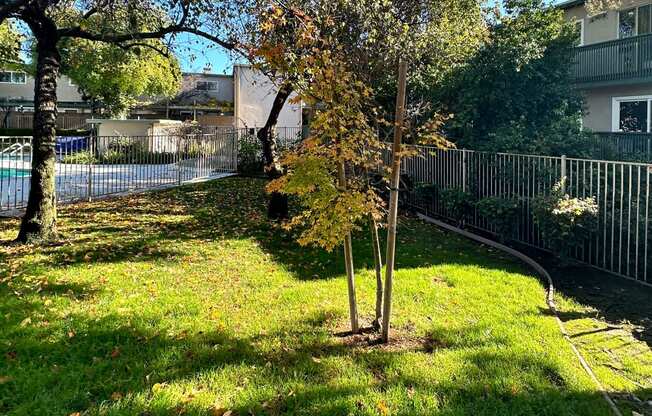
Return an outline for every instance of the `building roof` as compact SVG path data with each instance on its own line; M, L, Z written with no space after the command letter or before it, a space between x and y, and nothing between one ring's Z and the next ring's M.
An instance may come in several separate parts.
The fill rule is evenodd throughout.
M190 76L205 77L215 77L228 78L232 78L233 76L232 75L215 73L197 72L184 72L183 71L182 76L187 77L185 76L192 77Z
M582 5L585 3L585 0L568 0L560 3L554 6L563 10Z

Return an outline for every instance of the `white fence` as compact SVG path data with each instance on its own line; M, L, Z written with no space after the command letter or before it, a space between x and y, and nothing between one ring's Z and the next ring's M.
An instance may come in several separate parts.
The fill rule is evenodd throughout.
M470 193L474 201L487 197L496 197L517 200L520 206L518 219L514 225L516 241L537 248L548 249L549 245L544 239L533 219L532 200L540 195L547 194L562 177L567 177L567 192L573 197L595 197L599 207L598 231L571 253L575 259L601 269L629 278L652 283L652 238L651 187L652 165L648 164L526 155L489 153L463 150L440 150L417 145L415 155L405 158L401 169L416 183L433 185L425 198L423 193L411 192L408 199L409 203L423 214L453 219L456 215L447 211L440 197L440 190L456 188ZM489 232L496 231L486 218L479 215L477 208L473 208L473 214L468 216L466 225Z
M114 194L179 185L189 181L237 171L237 135L233 130L210 134L114 137L61 137L56 140L56 180L57 200L62 203ZM31 137L0 137L0 212L19 210L26 206L29 192L32 154Z

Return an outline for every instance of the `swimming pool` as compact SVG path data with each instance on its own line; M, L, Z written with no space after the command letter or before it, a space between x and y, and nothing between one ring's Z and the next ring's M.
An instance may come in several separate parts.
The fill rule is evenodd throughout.
M30 172L30 170L29 169L7 168L0 168L0 178L4 178L23 177L29 176Z

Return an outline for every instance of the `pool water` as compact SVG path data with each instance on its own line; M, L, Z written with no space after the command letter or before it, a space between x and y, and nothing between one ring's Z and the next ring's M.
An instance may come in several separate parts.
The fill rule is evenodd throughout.
M29 176L30 172L28 169L6 168L0 168L0 178L1 178L24 177Z

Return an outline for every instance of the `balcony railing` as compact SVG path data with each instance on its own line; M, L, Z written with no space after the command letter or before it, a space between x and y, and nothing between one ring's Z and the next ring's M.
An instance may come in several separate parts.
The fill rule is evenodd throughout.
M652 163L652 133L634 133L612 132L595 132L590 136L593 144L591 157L598 159L607 160L630 161L635 162Z
M576 84L616 84L622 82L629 82L644 81L652 79L652 33L628 38L609 41L575 48L573 74Z

